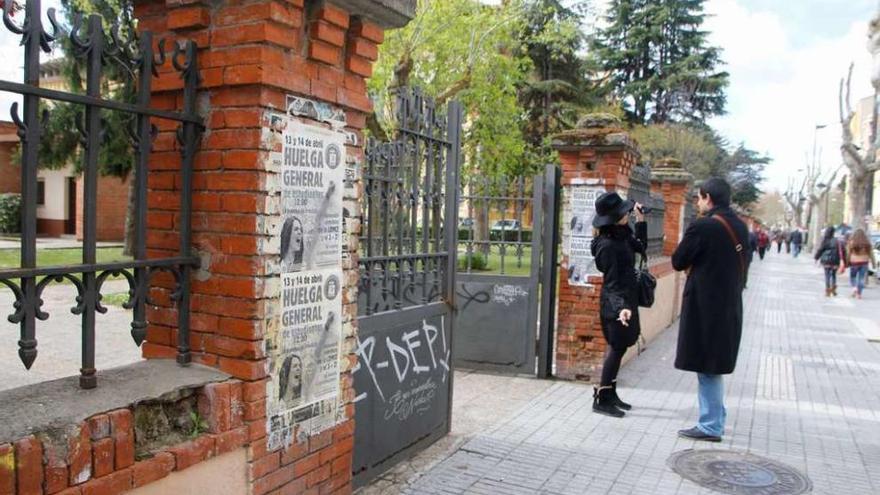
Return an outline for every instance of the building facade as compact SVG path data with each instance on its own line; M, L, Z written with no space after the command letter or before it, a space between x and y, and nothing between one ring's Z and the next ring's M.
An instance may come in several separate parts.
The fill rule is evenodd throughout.
M72 163L55 170L41 168L38 173L37 233L41 235L54 237L69 235L82 239L82 190L83 186L82 175L77 173ZM120 241L124 239L129 183L127 179L106 176L99 178L97 233L99 241ZM16 126L11 122L0 122L0 193L20 193L20 167L15 161L19 140ZM53 90L67 91L68 87L63 77L61 59L54 59L41 65L40 87Z

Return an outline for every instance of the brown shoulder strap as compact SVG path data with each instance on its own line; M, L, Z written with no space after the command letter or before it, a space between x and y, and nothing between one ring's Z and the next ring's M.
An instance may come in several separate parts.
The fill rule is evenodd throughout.
M741 270L740 271L741 277L744 281L746 270L742 243L737 238L735 233L729 223L721 216L716 214L711 217L716 219L723 225L729 236L738 255Z

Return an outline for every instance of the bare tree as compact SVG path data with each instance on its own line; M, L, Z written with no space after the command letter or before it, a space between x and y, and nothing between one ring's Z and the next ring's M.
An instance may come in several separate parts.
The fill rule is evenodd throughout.
M867 150L861 150L854 140L851 126L855 115L851 103L851 80L853 69L853 64L851 64L846 78L842 78L840 82L839 101L840 119L842 131L842 139L841 150L844 164L849 172L849 182L848 196L853 226L857 228L866 228L866 221L865 221L868 186L874 172L880 169L880 163L876 158L875 136L876 132L876 116L872 116L871 124L872 134L870 138L870 143Z
M783 196L792 212L794 224L799 228L803 228L804 224L803 220L804 204L807 199L805 193L807 179L801 180L790 176L786 190Z

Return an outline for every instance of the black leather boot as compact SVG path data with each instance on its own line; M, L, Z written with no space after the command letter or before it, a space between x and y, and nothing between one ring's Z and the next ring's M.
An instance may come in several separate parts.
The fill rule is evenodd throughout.
M611 386L601 386L599 387L594 387L594 394L593 411L597 413L613 417L620 418L624 417L625 413L614 404L612 393L613 391Z
M611 388L612 392L612 398L614 405L620 409L627 411L631 410L632 408L631 404L625 402L621 400L617 394L616 390L617 384L616 380L612 382Z

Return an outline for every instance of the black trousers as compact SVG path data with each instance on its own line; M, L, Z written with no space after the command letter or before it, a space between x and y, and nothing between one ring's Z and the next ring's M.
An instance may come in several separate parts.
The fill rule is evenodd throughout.
M620 367L622 359L627 349L626 347L621 348L617 347L617 348L609 346L607 349L602 371L600 386L609 386L616 380Z

